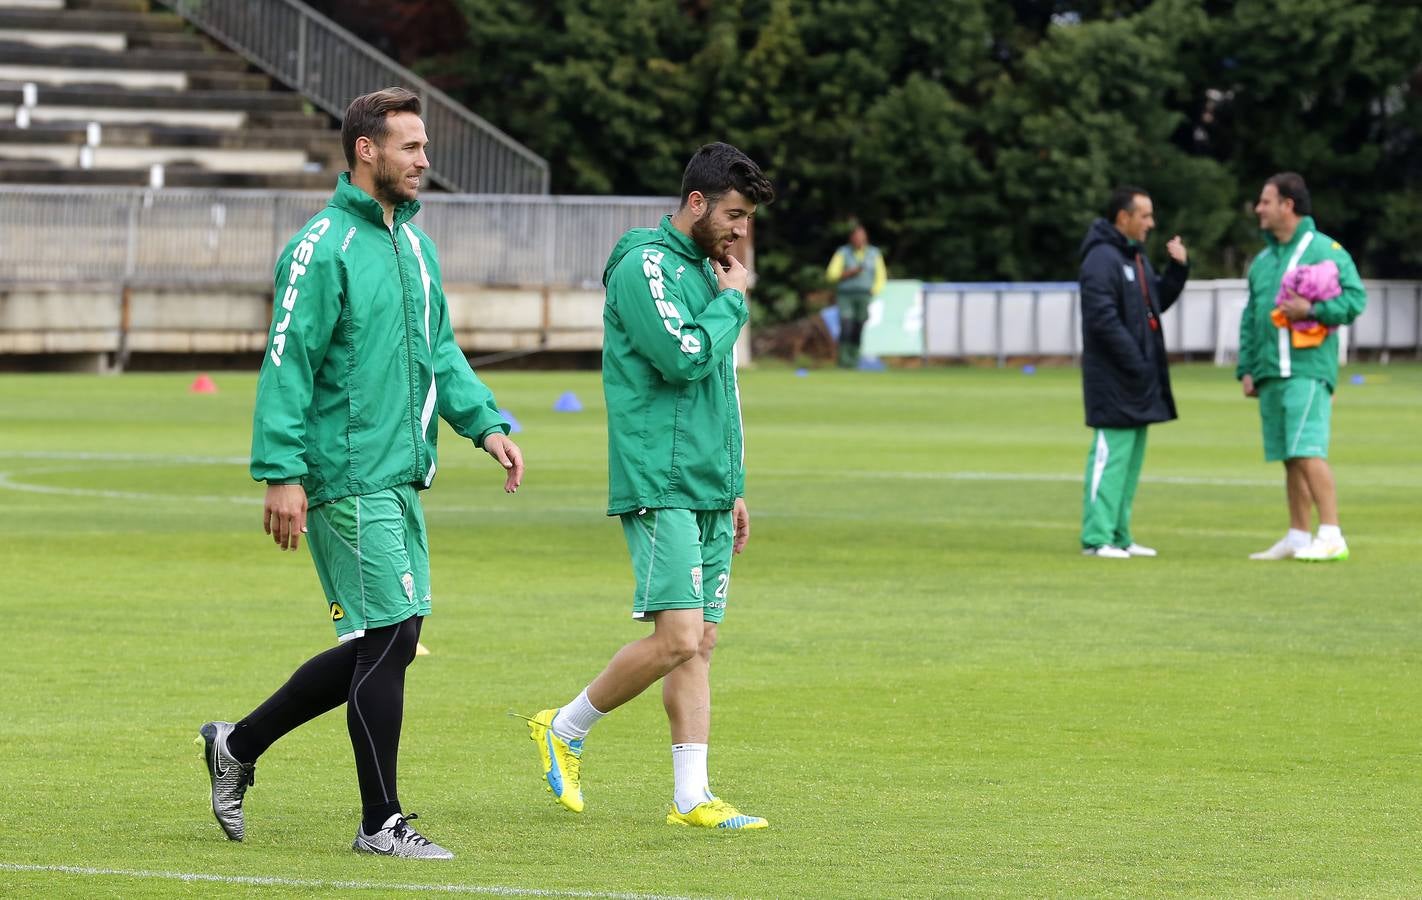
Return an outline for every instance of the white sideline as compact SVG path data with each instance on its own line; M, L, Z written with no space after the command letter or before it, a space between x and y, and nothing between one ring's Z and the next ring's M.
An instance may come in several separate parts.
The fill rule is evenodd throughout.
M956 472L877 471L871 470L837 471L807 469L783 470L758 470L757 477L788 477L944 481L982 481L1080 483L1083 476L1073 473L1027 473L962 471ZM0 458L26 459L54 461L168 462L181 464L248 465L248 457L77 452L0 451ZM1281 479L1221 478L1186 476L1160 476L1142 475L1141 482L1179 485L1278 488ZM54 493L72 493L76 495L96 495L79 489L53 489ZM1 473L8 481L0 486L23 490L31 487L8 483L9 473ZM118 493L120 499L139 499L138 494Z
M0 871L61 874L104 877L120 877L214 883L343 890L375 890L391 892L417 892L463 894L490 896L567 898L605 898L609 900L690 900L690 898L662 895L486 886L451 884L429 884L307 879L272 876L244 876L118 869L94 867L0 863Z

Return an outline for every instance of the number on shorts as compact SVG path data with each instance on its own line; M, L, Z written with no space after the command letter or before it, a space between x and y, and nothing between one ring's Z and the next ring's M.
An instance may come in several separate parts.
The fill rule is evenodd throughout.
M729 573L723 572L718 574L718 585L715 593L715 597L722 600L726 600L729 580Z

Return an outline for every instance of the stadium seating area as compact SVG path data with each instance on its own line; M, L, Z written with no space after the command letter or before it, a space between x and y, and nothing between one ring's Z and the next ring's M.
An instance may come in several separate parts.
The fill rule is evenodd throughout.
M148 0L0 0L0 183L327 189L344 166L335 122L238 56L192 30L177 15L152 9Z

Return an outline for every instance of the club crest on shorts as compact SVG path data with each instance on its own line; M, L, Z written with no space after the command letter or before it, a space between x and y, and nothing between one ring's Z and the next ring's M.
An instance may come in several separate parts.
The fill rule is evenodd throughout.
M413 603L414 597L414 582L412 573L408 572L401 575L401 583L409 601Z
M700 597L702 593L702 566L691 567L690 573L693 589L695 596Z
M330 602L330 608L331 618L333 622L341 620L345 618L345 612L339 603L335 602Z

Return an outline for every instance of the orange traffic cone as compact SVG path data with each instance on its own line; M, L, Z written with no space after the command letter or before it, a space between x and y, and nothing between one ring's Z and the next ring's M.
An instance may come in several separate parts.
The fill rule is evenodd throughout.
M215 383L208 374L204 373L197 376L189 388L190 393L209 394L214 394L219 391Z

